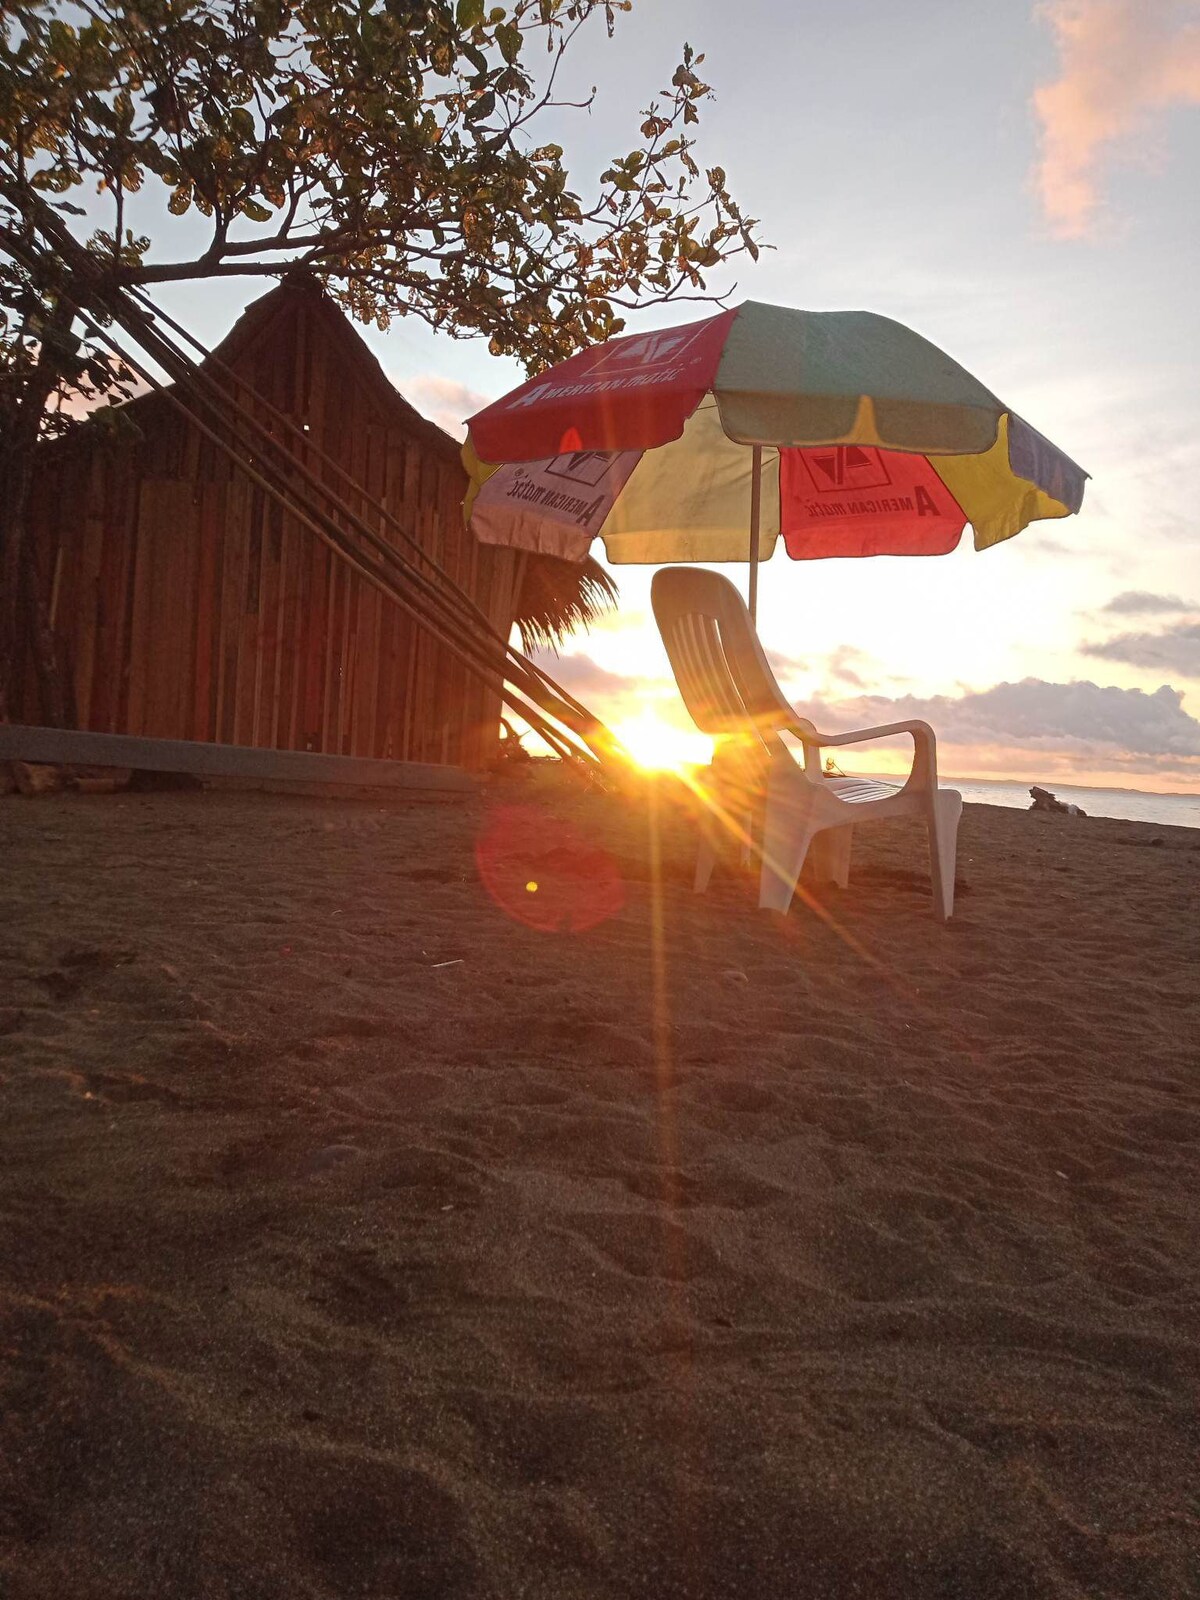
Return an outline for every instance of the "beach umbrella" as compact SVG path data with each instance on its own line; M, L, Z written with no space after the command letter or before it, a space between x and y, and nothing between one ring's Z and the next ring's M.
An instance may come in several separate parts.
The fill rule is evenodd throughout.
M956 547L968 521L978 550L1010 538L1035 519L1061 517L1080 510L1086 473L939 348L898 322L869 312L810 312L750 302L691 324L613 339L548 369L471 417L463 457L471 480L466 513L479 540L580 561L598 535L612 563L750 562L749 607L755 612L758 566L782 539L792 559L944 554Z

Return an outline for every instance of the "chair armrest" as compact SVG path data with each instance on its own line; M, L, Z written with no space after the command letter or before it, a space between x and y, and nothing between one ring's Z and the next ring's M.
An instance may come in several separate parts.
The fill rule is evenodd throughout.
M908 733L916 740L935 739L934 731L930 725L922 721L904 721L861 729L838 735L821 733L810 723L800 722L786 730L804 741L830 747L854 744L898 733Z
M937 788L936 755L936 736L930 724L919 720L903 721L861 729L838 735L821 733L807 720L799 719L785 730L804 743L806 770L813 771L809 758L809 749L852 745L895 734L907 734L914 739L914 761L904 788Z

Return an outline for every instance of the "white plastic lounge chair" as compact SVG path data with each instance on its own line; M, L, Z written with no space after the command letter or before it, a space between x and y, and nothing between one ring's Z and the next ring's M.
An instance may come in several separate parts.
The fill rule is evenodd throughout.
M922 721L892 723L838 735L822 734L787 702L776 683L743 600L732 584L718 573L690 567L664 567L652 581L652 606L683 700L697 727L716 738L710 772L719 820L745 840L753 837L761 855L760 908L787 912L811 844L821 834L813 853L819 878L847 886L853 827L861 822L901 815L920 815L928 826L935 912L945 921L953 911L957 831L963 802L957 791L937 787L935 735ZM823 776L821 748L852 745L900 733L913 737L915 759L902 788L861 778ZM710 820L705 826L697 862L695 891L706 890L715 860L719 832ZM802 742L805 762L800 766L780 735L787 733Z

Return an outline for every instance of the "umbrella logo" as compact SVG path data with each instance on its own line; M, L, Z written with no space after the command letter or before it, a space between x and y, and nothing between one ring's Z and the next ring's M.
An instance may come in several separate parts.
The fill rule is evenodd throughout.
M855 445L840 445L826 448L800 451L818 492L856 491L890 486L891 479L880 451L874 448Z
M545 474L594 487L601 482L615 458L615 453L600 451L576 451L568 455L552 458L545 465Z
M635 367L643 371L675 366L685 351L707 329L707 323L696 326L662 330L615 341L603 347L593 367L594 371L609 371Z

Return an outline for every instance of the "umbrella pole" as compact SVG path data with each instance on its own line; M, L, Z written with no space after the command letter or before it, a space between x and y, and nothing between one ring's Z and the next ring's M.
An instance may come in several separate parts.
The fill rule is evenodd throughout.
M761 500L761 481L762 447L756 443L752 451L752 468L749 559L748 608L752 620L756 620L757 607Z

